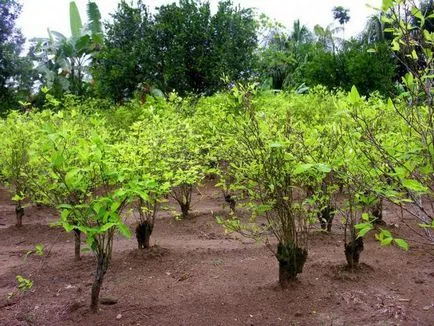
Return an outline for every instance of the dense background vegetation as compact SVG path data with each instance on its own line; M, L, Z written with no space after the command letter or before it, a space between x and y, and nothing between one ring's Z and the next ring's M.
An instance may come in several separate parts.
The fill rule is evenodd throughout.
M343 39L345 25L351 18L351 13L341 7L336 7L329 17L336 20L327 27L317 26L311 30L296 20L290 30L262 15L258 16L252 9L239 8L227 0L219 2L217 11L212 14L209 3L185 0L159 7L152 13L141 0L135 2L121 1L109 22L103 23L96 2L88 2L87 18L83 20L74 3L70 5L71 33L70 37L51 30L45 39L32 39L29 52L24 58L22 54L24 39L14 25L21 8L17 1L2 1L1 56L2 61L1 80L2 113L15 109L25 109L25 104L18 105L18 101L30 103L32 107L42 107L47 93L58 99L69 93L85 98L103 98L115 103L121 103L150 92L167 95L174 90L181 95L210 95L240 81L256 81L265 89L304 89L320 85L326 86L329 90L337 89L350 90L354 84L363 96L377 91L388 97L399 92L395 84L400 81L405 69L391 50L388 42L392 37L391 32L385 32L386 23L374 16L366 23L366 27L356 38ZM422 2L422 10L430 11L429 2Z

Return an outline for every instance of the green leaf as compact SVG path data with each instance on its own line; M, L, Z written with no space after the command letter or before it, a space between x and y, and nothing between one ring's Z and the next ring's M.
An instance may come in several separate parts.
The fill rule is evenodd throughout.
M101 15L98 7L96 3L92 1L89 1L87 5L87 13L89 22L88 27L92 35L97 35L102 34L102 30Z
M25 197L21 195L18 194L14 195L11 199L12 201L16 201L17 202L23 200Z
M62 225L64 228L66 232L70 232L74 230L75 229L75 225L74 225L67 223L63 223Z
M35 246L35 250L37 255L42 256L44 254L43 245L44 244L39 244Z
M397 238L395 238L394 241L395 244L402 249L406 251L410 250L409 249L409 246L407 242L405 240Z
M65 160L65 159L62 154L56 153L52 156L51 161L54 167L58 168L61 167Z
M95 251L96 249L96 243L95 239L93 235L88 235L86 239L86 243L92 251Z
M369 214L367 213L363 213L362 216L362 220L365 221L369 222L370 218Z
M331 172L331 167L325 164L322 164L320 163L316 165L316 169L320 172L327 173Z
M391 47L393 51L398 52L400 50L400 46L398 42L395 40L393 40L391 44L392 44L392 47Z
M76 188L77 184L80 180L80 178L78 178L79 169L73 169L66 173L65 178L65 185L72 189Z
M368 227L372 227L372 224L368 222L364 222L366 223L361 223L354 225L354 227L356 230L359 229L363 229Z
M420 26L422 27L425 23L425 18L420 9L415 6L411 9L411 11L412 15L417 18L420 22Z
M357 237L358 238L365 236L371 229L372 231L372 226L370 226L372 225L368 226L364 228L363 228L358 232Z
M123 203L120 201L116 201L112 203L111 208L111 212L117 212L117 211L121 205Z
M382 246L389 246L391 243L393 239L394 238L388 237L387 238L381 239L380 242Z
M412 191L419 192L425 192L427 191L427 187L424 186L416 180L410 179L402 179L401 181L403 186Z
M83 27L80 15L76 4L75 1L71 1L70 4L70 20L71 34L74 39L78 39L80 37L81 33Z
M89 35L83 35L76 40L75 44L75 48L78 53L82 53L86 51L88 49L91 40Z
M131 236L131 232L127 225L126 225L123 223L119 223L117 226L118 229L121 235L129 239Z
M51 39L53 39L54 36L57 40L57 41L61 41L62 42L67 40L66 36L59 32L55 31L50 31L49 29L49 34Z
M73 208L73 206L69 204L61 204L57 206L59 209L63 209L72 210Z
M33 281L29 279L27 279L21 276L22 275L17 275L16 278L18 285L19 290L25 291L31 289L33 285Z
M296 167L293 173L294 175L298 175L303 173L309 170L313 167L313 164L303 164L296 166Z
M392 9L394 2L393 4L393 0L383 0L382 3L382 10L383 12L387 12L391 7Z
M116 223L110 222L112 223L107 223L102 226L99 230L98 233L103 233L105 232L117 224L118 223Z
M384 236L382 237L391 238L392 238L392 235L390 231L383 229L382 228L380 233Z
M352 86L351 91L349 95L349 99L352 104L357 103L361 100L360 95L356 87L357 86Z

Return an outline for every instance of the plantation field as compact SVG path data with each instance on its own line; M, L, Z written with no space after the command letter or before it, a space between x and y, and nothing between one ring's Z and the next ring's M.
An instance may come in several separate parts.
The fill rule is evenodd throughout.
M211 15L210 4L187 0L158 8L155 15L139 0L135 9L122 0L112 22L103 25L97 3L88 1L88 23L82 24L77 4L70 2L71 38L49 29L49 39L34 39L27 58L18 57L24 40L13 27L21 7L16 0L0 3L4 18L6 45L12 52L1 55L0 90L0 325L434 325L434 58L434 9L432 1L384 0L377 16L370 17L365 31L356 38L345 40L344 25L350 20L349 10L339 5L332 11L341 28L315 26L313 33L297 19L289 35L283 25L249 9L234 8L231 1L219 1L217 13ZM342 39L334 33L342 28Z
M0 181L2 185L0 209L1 282L0 291L2 317L6 324L32 324L219 325L324 325L401 325L431 325L433 321L434 155L431 108L423 105L414 107L377 96L362 97L355 88L350 92L329 92L320 86L307 94L263 92L250 85L238 85L228 92L200 98L182 98L173 92L167 99L148 97L146 102L134 101L121 106L107 108L102 101L84 101L71 96L62 103L52 99L47 110L22 113L13 112L0 122Z
M107 273L101 296L115 298L118 302L111 306L101 304L99 314L89 312L89 295L93 277L94 256L90 253L84 253L81 262L73 262L73 235L47 225L57 218L52 209L34 207L28 208L25 218L26 224L20 229L13 226L15 215L13 204L3 189L0 194L0 223L7 224L0 229L0 325L432 325L434 319L433 250L412 240L413 233L396 219L397 213L395 206L384 207L384 219L395 232L409 241L412 249L407 253L395 247L380 247L371 233L367 235L360 269L353 274L343 269L345 258L343 254L342 226L336 224L331 234L319 233L319 224L312 225L308 260L297 281L284 291L278 284L278 265L275 257L263 244L224 232L223 228L215 223L214 215L227 215L229 211L220 190L214 187L214 182L207 181L198 191L194 191L191 219L176 221L168 210L158 213L150 249L145 251L136 249L135 240L115 237L112 264ZM24 275L35 281L31 291L20 294L7 301L7 294L15 289L15 275ZM26 260L24 255L38 244L43 244L46 252L45 256L29 255ZM133 220L130 216L127 224L133 230Z

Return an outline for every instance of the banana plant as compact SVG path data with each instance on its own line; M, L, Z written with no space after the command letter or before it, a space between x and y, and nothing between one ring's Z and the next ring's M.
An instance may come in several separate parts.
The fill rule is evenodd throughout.
M48 30L48 38L36 39L32 40L36 42L35 51L36 58L39 63L38 69L43 75L48 87L53 88L58 90L58 95L68 92L77 95L83 95L86 91L86 81L90 80L90 75L88 69L92 61L93 54L103 47L103 34L100 11L96 3L89 1L87 5L87 10L88 22L84 26L75 1L70 1L70 24L71 34L70 38L59 32Z

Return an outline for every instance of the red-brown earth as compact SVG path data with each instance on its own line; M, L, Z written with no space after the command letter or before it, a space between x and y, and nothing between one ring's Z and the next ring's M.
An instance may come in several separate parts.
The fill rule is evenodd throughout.
M6 191L0 189L0 325L434 325L434 247L425 244L399 220L399 211L394 206L386 205L384 215L394 234L408 239L411 248L408 253L394 247L380 247L372 232L366 237L361 269L355 273L349 273L342 268L344 262L343 229L337 220L330 235L318 232L318 226L312 226L307 263L297 281L284 291L277 284L278 268L276 257L261 243L225 233L222 227L216 224L214 216L228 214L220 191L208 185L194 195L193 218L176 221L169 210L159 213L151 242L153 246L150 250L137 250L135 239L116 238L111 266L105 278L101 296L117 299L115 305L101 305L98 314L89 312L90 290L95 270L95 261L91 252L85 252L80 263L73 260L73 237L59 228L48 225L56 219L55 210L31 206L26 209L23 228L17 229L14 224L14 207ZM31 290L23 293L17 291L16 274L34 281ZM44 257L32 254L26 256L38 244L44 244ZM128 222L133 230L133 220L130 216ZM10 292L14 295L7 299Z

